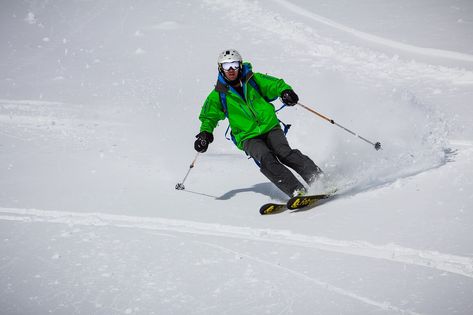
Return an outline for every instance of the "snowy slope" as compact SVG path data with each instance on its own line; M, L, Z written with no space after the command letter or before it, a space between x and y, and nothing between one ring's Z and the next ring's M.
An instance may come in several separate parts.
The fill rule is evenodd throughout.
M0 36L2 42L0 70L0 305L4 314L375 314L471 314L473 310L473 249L471 241L473 222L473 46L471 42L473 6L467 1L415 1L336 1L279 0L275 1L101 1L38 2L2 2ZM173 188L181 181L195 155L192 144L199 127L198 113L216 78L216 57L221 49L236 47L256 70L284 78L301 97L301 101L373 141L382 141L382 152L298 107L284 110L279 117L292 125L288 141L311 157L326 171L327 179L311 188L312 193L334 185L341 189L335 200L304 212L259 216L258 209L263 202L285 199L245 155L223 137L227 123L220 124L208 153L200 155L181 192Z

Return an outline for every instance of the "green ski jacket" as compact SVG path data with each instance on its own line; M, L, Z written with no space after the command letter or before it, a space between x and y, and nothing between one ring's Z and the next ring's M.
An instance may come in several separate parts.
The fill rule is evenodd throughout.
M245 62L240 70L242 79L244 98L232 87L226 82L222 74L219 74L215 89L209 94L202 108L199 118L201 122L200 131L206 131L212 134L219 121L228 118L233 137L238 148L243 150L243 141L259 136L268 132L280 123L276 115L274 106L270 102L278 98L283 91L292 88L281 79L259 73L253 73L251 64ZM221 100L221 93L225 94L227 108L225 110ZM249 82L252 77L260 91Z

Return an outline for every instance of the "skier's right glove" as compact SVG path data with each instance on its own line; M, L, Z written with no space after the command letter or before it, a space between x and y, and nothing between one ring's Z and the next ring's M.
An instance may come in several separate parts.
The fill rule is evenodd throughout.
M197 139L194 144L194 147L197 152L202 153L206 152L210 143L213 142L214 138L212 134L206 131L203 131L196 135Z
M281 94L281 98L283 103L289 106L293 106L297 104L299 100L299 99L297 95L293 90L289 89L284 91Z

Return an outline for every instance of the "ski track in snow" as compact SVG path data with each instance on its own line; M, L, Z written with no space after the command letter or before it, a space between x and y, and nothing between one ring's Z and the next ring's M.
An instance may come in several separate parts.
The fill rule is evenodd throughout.
M31 209L0 208L0 220L5 220L27 222L38 222L57 223L71 225L100 226L109 226L127 228L134 228L159 231L169 231L199 235L214 236L274 243L311 248L332 252L383 260L424 267L449 272L473 279L473 258L443 253L435 251L414 249L400 246L395 244L377 245L362 241L335 240L324 237L299 234L284 230L278 230L233 226L228 225L151 217L140 217L99 213L85 213Z
M301 279L309 281L319 286L324 288L329 291L354 299L361 302L381 309L384 311L393 311L398 312L404 314L421 314L409 310L401 309L397 307L392 305L388 302L379 302L363 296L361 296L355 293L338 287L330 284L326 282L308 276L302 273L286 267L255 257L239 252L229 249L225 247L210 243L206 242L195 242L206 245L220 250L227 253L234 254L245 257L258 263L266 265L289 273Z
M203 0L210 9L221 12L225 18L252 32L257 31L273 41L291 42L291 46L286 48L288 54L306 61L314 67L338 70L342 71L346 74L350 73L355 78L376 84L380 79L403 84L407 82L420 82L426 80L431 82L432 86L443 86L447 83L453 85L473 85L473 71L462 69L428 64L424 62L401 58L397 55L389 56L378 51L345 43L323 36L309 25L283 17L266 4L241 0L231 2L220 0ZM417 47L399 43L380 37L360 32L320 16L314 14L289 2L282 0L277 2L284 8L339 30L353 34L365 40L369 40L379 45L392 47L419 55L460 60L469 62L473 60L473 56L459 53Z
M473 62L473 55L451 51L429 48L420 47L403 43L360 31L336 22L305 9L286 0L272 0L278 3L285 8L297 14L311 19L315 21L329 26L350 34L360 39L382 45L399 50L426 56L437 57L448 59L470 62Z

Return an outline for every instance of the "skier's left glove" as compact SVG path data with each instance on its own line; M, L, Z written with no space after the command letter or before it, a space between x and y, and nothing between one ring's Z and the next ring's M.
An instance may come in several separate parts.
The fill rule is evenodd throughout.
M298 96L297 95L293 90L289 89L288 90L284 90L281 94L281 99L283 103L289 106L293 106L297 104L299 100Z
M196 135L197 139L194 144L194 147L197 152L202 153L206 152L210 143L213 142L214 138L212 134L206 131L203 131Z

